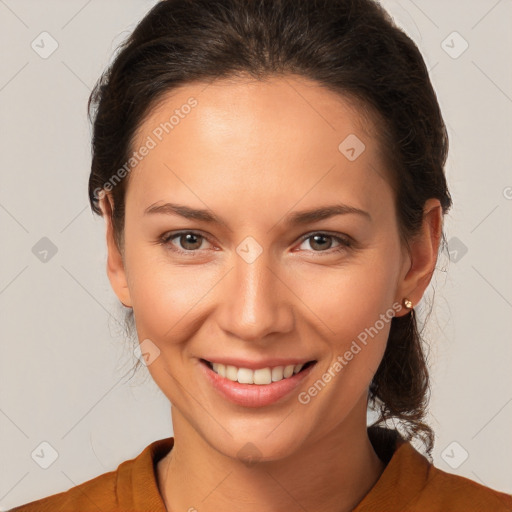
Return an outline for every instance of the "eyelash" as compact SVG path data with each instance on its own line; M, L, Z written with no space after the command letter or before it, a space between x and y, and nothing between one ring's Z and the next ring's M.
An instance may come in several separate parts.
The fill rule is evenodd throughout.
M194 257L201 250L185 250L176 248L171 242L174 239L187 234L192 234L208 241L208 238L198 232L192 231L181 231L179 232L167 233L160 237L159 242L160 244L165 246L174 252L190 257ZM331 234L327 232L312 232L301 237L299 246L305 241L317 235L328 237L340 243L338 247L333 248L323 251L309 251L319 254L325 253L330 254L337 253L352 248L353 244L349 238Z

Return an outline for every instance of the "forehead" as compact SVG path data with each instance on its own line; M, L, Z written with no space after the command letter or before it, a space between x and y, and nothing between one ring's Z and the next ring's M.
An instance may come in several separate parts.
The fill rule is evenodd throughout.
M137 133L138 138L158 128L161 123L166 123L175 115L169 131L179 135L178 125L187 117L195 120L196 137L211 135L213 127L218 135L230 132L254 137L263 124L269 132L268 137L286 125L286 134L300 138L306 135L310 142L314 142L316 138L311 136L313 130L323 136L333 135L335 140L343 135L348 130L365 138L374 137L376 132L370 115L364 103L352 96L336 93L311 80L293 75L270 77L263 80L242 77L219 79L209 82L194 82L182 85L164 94L146 115ZM192 109L188 106L193 100L196 104Z
M366 112L355 102L302 77L286 76L264 80L242 79L217 80L211 83L192 83L176 88L161 98L139 127L132 149L137 152L144 144L152 147L130 173L128 192L141 203L159 199L165 189L189 195L195 191L214 198L220 193L229 196L244 194L244 199L261 200L261 194L285 194L297 200L306 194L313 198L316 193L340 194L344 190L351 192L358 191L361 207L375 192L374 187L382 187L384 173L374 127Z

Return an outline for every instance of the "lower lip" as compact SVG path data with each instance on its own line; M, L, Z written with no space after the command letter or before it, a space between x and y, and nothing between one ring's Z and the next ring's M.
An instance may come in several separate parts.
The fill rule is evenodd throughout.
M236 404L248 407L261 407L275 403L291 394L294 389L306 378L316 363L313 364L304 370L292 376L270 384L263 385L247 384L238 383L221 376L215 372L205 363L201 361L199 365L208 380L217 391L225 398Z

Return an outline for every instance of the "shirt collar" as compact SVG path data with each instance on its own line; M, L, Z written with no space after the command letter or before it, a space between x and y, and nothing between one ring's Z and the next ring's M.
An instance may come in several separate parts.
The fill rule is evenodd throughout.
M420 494L427 481L430 464L426 458L421 454L395 430L378 427L368 427L368 435L376 453L386 466L381 476L353 512L369 512L378 511L384 502L394 509L399 510ZM121 510L148 510L165 512L165 506L158 488L156 467L159 460L171 450L174 444L174 437L170 437L155 441L149 445L134 459L122 463L119 467L116 488Z

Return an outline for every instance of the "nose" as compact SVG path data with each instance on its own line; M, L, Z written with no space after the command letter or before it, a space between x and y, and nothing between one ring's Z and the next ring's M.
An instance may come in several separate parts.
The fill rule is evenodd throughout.
M249 263L235 253L233 260L233 266L228 274L222 281L221 295L219 299L221 304L218 310L218 321L221 328L227 333L238 339L252 342L263 341L273 334L283 335L292 331L295 324L292 294L293 283L287 283L282 271L270 259L267 251L263 251L255 260Z

